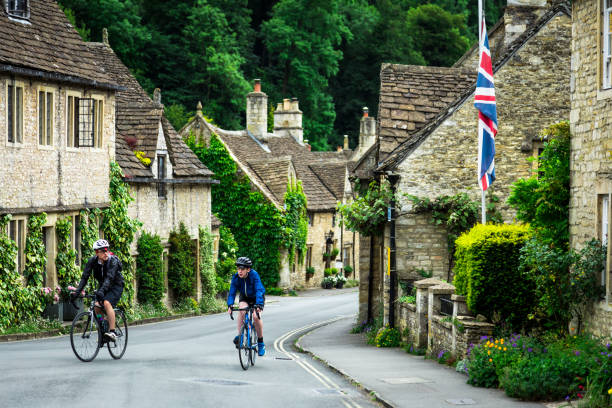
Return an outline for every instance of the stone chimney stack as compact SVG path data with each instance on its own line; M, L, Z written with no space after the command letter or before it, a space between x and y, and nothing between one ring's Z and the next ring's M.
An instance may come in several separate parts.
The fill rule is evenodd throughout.
M360 152L364 152L375 143L376 137L376 122L375 118L369 116L369 110L366 106L363 109L363 116L360 121L360 125L359 144L356 150L359 150Z
M503 48L504 48L523 33L528 27L543 15L547 8L547 0L507 0L507 5L504 14L504 33ZM496 22L488 22L487 24L489 28ZM497 50L501 50L499 46Z
M345 150L349 150L349 139L348 135L344 135L343 144L344 145L343 148Z
M247 129L257 138L267 135L267 108L268 98L266 94L261 91L261 86L260 79L255 79L253 92L252 92L247 95L246 119Z
M158 105L161 105L161 92L160 88L155 88L154 90L153 99L154 103Z
M278 103L277 108L274 112L274 136L292 136L299 144L304 144L303 138L302 117L302 113L299 109L299 103L297 98L284 99L282 103Z
M103 28L102 37L102 41L105 45L110 46L108 34L108 31L106 27Z

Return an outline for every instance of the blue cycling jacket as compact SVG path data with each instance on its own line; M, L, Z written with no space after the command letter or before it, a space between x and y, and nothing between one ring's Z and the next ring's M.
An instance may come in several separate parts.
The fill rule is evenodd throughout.
M228 306L232 306L234 303L236 292L239 291L244 297L255 298L255 303L262 305L264 304L264 299L265 289L258 274L255 270L251 269L247 276L243 279L238 276L238 273L235 273L232 278L227 301Z

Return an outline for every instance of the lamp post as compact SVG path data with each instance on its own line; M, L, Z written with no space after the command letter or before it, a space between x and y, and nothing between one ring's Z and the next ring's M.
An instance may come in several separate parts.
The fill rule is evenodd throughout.
M325 251L328 255L325 260L325 269L330 268L331 248L332 243L333 245L333 238L334 234L333 230L330 230L330 231L324 234L325 240Z

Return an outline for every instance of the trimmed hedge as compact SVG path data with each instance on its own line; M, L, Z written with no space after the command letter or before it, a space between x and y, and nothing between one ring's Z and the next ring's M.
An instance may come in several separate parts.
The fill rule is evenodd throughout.
M169 237L170 249L169 253L168 278L169 286L173 289L177 300L189 297L194 295L196 262L195 261L195 246L184 223L180 221L178 231L174 230L170 232Z
M138 284L137 298L140 303L147 303L155 305L159 304L163 297L164 286L163 267L163 248L161 242L161 238L157 235L144 232L139 238L137 243L138 255L136 261Z
M478 224L469 231L461 235L456 241L454 280L457 294L466 296L467 306L474 313L481 314L489 318L509 323L514 327L520 326L524 321L533 308L534 296L534 289L533 284L524 280L521 276L519 265L520 250L531 234L528 226L520 225L486 225Z

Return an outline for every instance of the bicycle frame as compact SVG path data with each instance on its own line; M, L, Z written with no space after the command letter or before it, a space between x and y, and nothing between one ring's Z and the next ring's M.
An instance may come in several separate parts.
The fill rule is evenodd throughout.
M259 318L259 314L254 306L249 306L245 308L232 307L230 311L244 311L245 313L239 335L239 345L238 350L241 364L244 370L248 369L248 364L255 365L255 358L258 352L257 340L253 341L253 332L255 329L253 323L253 312L255 312ZM242 357L241 350L243 349L247 349L249 362L245 365ZM234 321L233 314L230 314L230 318ZM246 336L246 345L245 340L244 336Z

